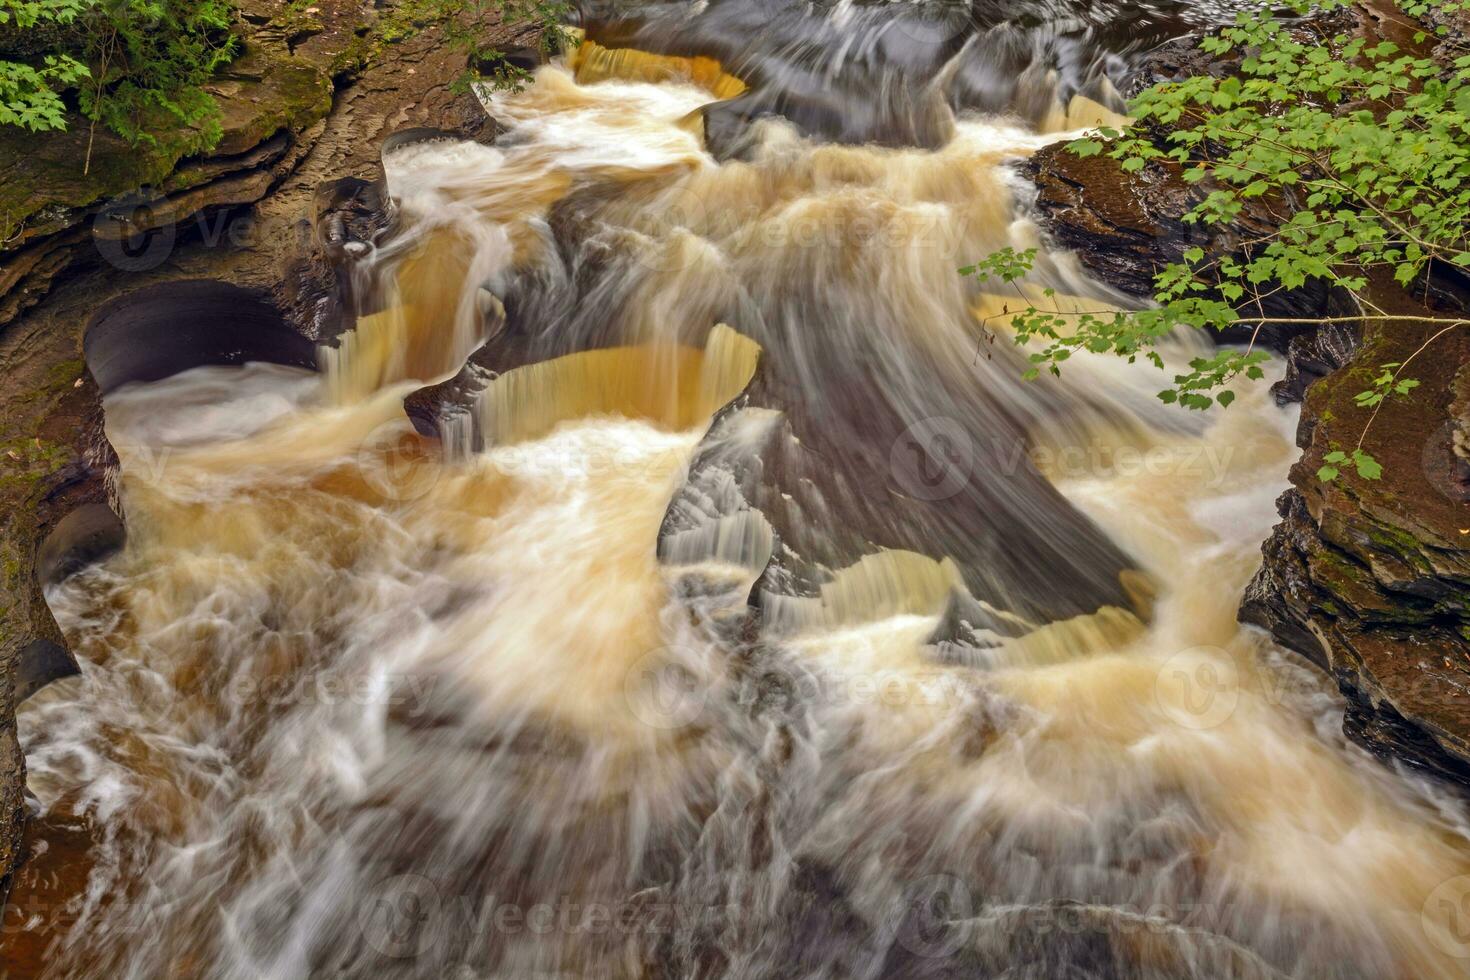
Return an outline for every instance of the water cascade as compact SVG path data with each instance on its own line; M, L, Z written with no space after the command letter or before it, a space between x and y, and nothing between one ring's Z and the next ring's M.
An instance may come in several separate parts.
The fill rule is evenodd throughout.
M106 430L120 457L127 547L47 592L83 669L27 701L19 723L42 821L86 825L88 871L49 968L61 977L809 977L1450 978L1464 975L1438 885L1470 870L1468 828L1442 792L1383 766L1343 740L1333 685L1235 620L1291 458L1294 417L1260 385L1242 386L1230 411L1193 415L1159 403L1155 368L1078 356L1059 377L1028 382L1001 313L1017 297L955 273L997 247L1043 245L1012 163L1117 107L1108 71L1128 50L1092 20L1001 18L979 33L895 4L808 12L766 2L647 8L625 18L583 17L589 44L539 71L524 92L485 95L504 132L492 145L432 139L394 147L384 158L396 229L363 264L374 300L319 366L212 364L109 391ZM1074 311L1128 302L1045 249L1022 294ZM1209 341L1180 336L1164 353L1185 362ZM403 404L429 391L428 414L411 419ZM1172 11L1132 39L1175 30Z

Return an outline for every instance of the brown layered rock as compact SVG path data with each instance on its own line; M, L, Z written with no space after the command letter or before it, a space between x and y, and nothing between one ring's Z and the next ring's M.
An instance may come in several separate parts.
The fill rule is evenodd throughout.
M353 211L381 207L378 144L402 128L432 126L467 136L492 136L494 128L474 97L455 86L468 64L433 28L392 45L374 41L373 20L391 9L322 0L309 16L277 0L253 0L241 5L247 52L219 78L216 91L225 113L226 138L207 159L163 160L141 153L132 162L99 131L89 174L82 176L76 132L24 138L23 148L0 139L0 216L9 234L0 248L0 359L7 371L0 393L0 813L0 897L8 890L22 846L24 767L15 732L16 693L59 668L52 657L65 642L42 596L38 560L56 525L86 505L109 505L116 461L103 435L100 395L82 358L82 329L104 305L131 292L186 280L211 280L245 288L273 305L309 339L340 330L346 317L329 250L321 247L332 234L317 218L337 212L348 228L362 228ZM535 30L483 24L484 38L502 48L536 45ZM342 193L339 182L352 177L356 193ZM47 879L44 868L26 880Z
M1249 199L1238 217L1226 226L1187 222L1184 217L1203 201L1213 186L1207 181L1191 184L1182 179L1180 165L1170 160L1154 161L1135 174L1122 171L1120 162L1103 155L1081 158L1060 141L1042 149L1020 165L1023 173L1036 188L1032 206L1055 245L1072 251L1095 278L1134 296L1153 297L1155 276L1168 264L1182 262L1185 251L1196 246L1210 256L1230 255L1238 261L1248 261L1253 244L1276 227L1275 214L1291 212L1292 200ZM1210 54L1198 48L1199 35L1191 34L1164 44L1138 58L1121 85L1130 96L1151 85L1201 75L1226 76L1234 71L1239 58ZM1310 339L1315 332L1298 325L1266 323L1254 340L1286 353L1294 339L1305 334L1309 340L1298 347L1306 380L1291 379L1277 394L1284 400L1298 400L1306 382L1337 366L1355 337L1342 330L1318 344ZM1241 304L1243 314L1297 318L1318 315L1346 315L1354 312L1347 297L1317 281L1289 291L1261 285L1262 300ZM1305 42L1353 30L1361 15L1346 8L1300 20L1291 31ZM1220 337L1226 343L1252 340L1253 328L1231 328ZM1153 137L1161 148L1169 145L1162 130Z
M1365 481L1350 473L1327 485L1316 478L1325 453L1355 446L1369 415L1352 401L1381 363L1403 362L1427 338L1423 326L1402 322L1374 329L1360 349L1357 324L1333 323L1318 329L1263 330L1264 341L1287 355L1288 373L1274 390L1281 402L1305 400L1299 439L1305 454L1290 472L1293 486L1278 502L1282 520L1263 547L1264 565L1246 592L1241 619L1266 628L1282 643L1331 673L1348 703L1344 727L1352 737L1379 754L1455 781L1470 781L1470 413L1470 342L1463 327L1436 341L1407 374L1423 381L1410 397L1386 402L1363 446L1385 465L1382 481ZM1120 290L1147 295L1155 271L1195 244L1211 254L1235 250L1242 229L1201 230L1181 224L1194 192L1166 168L1152 167L1133 179L1104 157L1082 159L1056 146L1041 152L1027 168L1038 186L1037 208L1053 241L1074 250L1092 273ZM1284 316L1337 316L1346 313L1334 296L1300 291L1264 312ZM1397 312L1426 314L1403 296Z
M1383 465L1383 479L1368 482L1348 472L1330 484L1317 479L1324 455L1336 449L1352 450L1370 415L1352 402L1378 364L1404 362L1428 337L1427 326L1400 322L1374 328L1350 365L1308 389L1297 439L1305 452L1291 470L1292 486L1277 503L1283 519L1263 547L1264 564L1247 590L1240 614L1333 675L1348 702L1346 732L1370 749L1436 775L1470 782L1470 470L1453 449L1463 420L1458 393L1470 371L1470 336L1463 327L1445 334L1412 363L1407 374L1422 382L1408 397L1388 399L1362 443Z
M1181 167L1171 161L1152 163L1136 173L1124 173L1119 162L1105 155L1081 157L1058 142L1042 149L1022 164L1022 172L1037 188L1033 206L1054 245L1074 252L1086 269L1099 280L1134 296L1152 297L1156 275L1171 263L1183 263L1185 251L1198 246L1209 256L1230 255L1241 261L1248 259L1252 242L1270 234L1275 224L1268 207L1258 199L1248 202L1237 221L1224 226L1185 222L1185 216L1202 201L1210 189L1207 183L1189 184L1181 178ZM1298 289L1277 291L1262 286L1263 301L1243 304L1242 315L1265 315L1292 318L1350 313L1345 299L1319 280ZM1300 325L1266 323L1256 341L1284 352L1293 338L1305 332ZM1252 331L1231 329L1220 338L1228 342L1246 342Z
M1345 731L1373 752L1458 783L1470 782L1470 335L1462 325L1434 341L1404 375L1422 381L1409 397L1387 400L1365 436L1370 414L1353 402L1383 364L1407 361L1432 333L1422 322L1375 323L1364 337L1358 323L1338 322L1311 329L1266 325L1260 340L1287 354L1288 376L1274 388L1280 401L1304 401L1298 438L1304 454L1291 470L1292 488L1277 501L1282 520L1263 547L1263 565L1245 595L1240 615L1331 674L1346 699ZM1155 164L1132 176L1106 157L1080 158L1055 144L1034 156L1024 169L1037 186L1036 210L1054 243L1073 250L1092 274L1123 291L1146 297L1155 273L1191 247L1241 257L1242 243L1271 231L1269 212L1247 211L1238 226L1204 229L1181 220L1207 188L1185 184L1171 164ZM1229 73L1231 65L1203 55L1187 40L1160 48L1140 68L1139 85L1192 75ZM1405 316L1444 315L1467 307L1464 286L1439 276L1416 302L1388 284L1374 295L1380 306ZM1368 36L1414 44L1407 27L1369 5L1298 26L1303 31L1356 29ZM1260 312L1286 317L1350 316L1341 298L1323 289L1281 293ZM1383 464L1382 480L1367 481L1348 471L1329 484L1316 477L1327 453L1357 446L1361 445Z
M68 130L39 136L11 128L0 131L0 326L39 300L81 251L92 249L115 262L138 265L146 233L166 230L197 214L256 202L300 161L311 145L310 133L332 106L333 81L325 66L298 56L247 27L242 33L242 54L210 88L220 106L224 137L207 157L187 159L178 144L132 145L104 129L73 117Z

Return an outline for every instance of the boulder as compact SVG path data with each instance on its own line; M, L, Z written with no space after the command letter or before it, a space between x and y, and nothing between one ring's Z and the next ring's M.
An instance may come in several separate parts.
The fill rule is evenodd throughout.
M1336 680L1349 705L1344 723L1348 734L1378 754L1462 783L1470 780L1470 471L1453 446L1464 423L1456 391L1470 372L1470 339L1463 330L1449 332L1412 363L1409 374L1422 382L1408 397L1387 399L1362 444L1384 466L1381 480L1364 480L1348 471L1330 484L1317 478L1324 454L1356 445L1370 414L1353 403L1352 396L1364 387L1365 367L1405 360L1427 337L1422 325L1394 323L1372 328L1356 358L1307 389L1298 439L1304 454L1291 470L1292 486L1277 503L1282 520L1263 547L1263 565L1246 591L1240 617L1270 631L1279 641L1320 666Z

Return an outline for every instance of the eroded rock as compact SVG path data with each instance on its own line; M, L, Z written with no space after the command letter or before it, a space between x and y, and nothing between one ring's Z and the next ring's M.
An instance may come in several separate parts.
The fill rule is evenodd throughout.
M1437 340L1434 355L1415 360L1412 372L1422 383L1409 397L1387 400L1362 443L1383 465L1383 479L1369 482L1349 473L1328 484L1315 475L1326 452L1356 446L1370 415L1351 400L1365 385L1359 367L1404 360L1427 338L1421 325L1396 323L1373 329L1357 357L1307 390L1298 439L1305 453L1291 470L1292 487L1278 502L1282 520L1263 547L1264 564L1246 592L1241 615L1332 674L1349 703L1345 726L1350 735L1377 753L1453 780L1470 781L1470 487L1453 449L1455 384L1470 356L1470 340L1456 331Z
M0 217L8 236L0 250L0 359L7 371L0 392L0 897L8 891L19 853L24 812L24 765L13 722L22 652L38 642L66 645L45 601L36 567L39 546L65 516L85 505L115 506L116 457L103 434L99 387L82 360L82 329L102 305L129 292L191 280L215 280L269 299L301 341L338 330L350 312L330 259L315 243L318 185L352 175L371 185L379 181L378 141L398 128L433 125L469 136L494 133L475 97L454 87L467 59L434 29L366 54L362 29L378 12L358 4L323 0L313 16L321 28L297 34L275 30L291 6L274 0L242 0L242 17L256 45L215 86L226 113L227 138L210 157L182 164L137 152L110 169L100 163L115 151L99 131L93 166L83 178L75 134L24 135L20 147L0 139ZM534 28L505 29L488 22L481 26L489 40L502 45L535 43ZM93 236L95 214L110 207L102 235ZM329 194L326 210L354 207Z

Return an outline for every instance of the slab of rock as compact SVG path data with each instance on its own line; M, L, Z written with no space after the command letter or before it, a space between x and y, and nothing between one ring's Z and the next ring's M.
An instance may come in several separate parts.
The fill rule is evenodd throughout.
M215 85L225 111L226 138L208 158L180 162L139 153L131 160L99 132L90 175L81 176L79 134L26 135L21 146L0 135L0 220L9 230L0 251L0 361L7 371L0 389L0 898L10 889L24 824L24 763L15 733L16 680L24 687L59 669L48 645L66 646L42 594L36 568L40 547L61 520L84 505L113 505L116 459L103 434L100 393L82 358L82 330L101 306L128 292L182 280L216 280L265 295L309 339L339 328L344 308L329 257L317 246L318 187L343 177L357 177L365 187L380 182L378 143L399 128L433 126L471 137L493 135L494 127L473 96L455 87L468 62L432 28L398 43L367 48L365 32L379 11L345 0L319 0L312 29L282 27L292 5L274 0L246 0L241 4L247 51ZM484 23L485 39L503 48L537 44L535 30ZM20 657L31 650L35 668L18 673Z
M1033 207L1054 245L1074 252L1086 269L1100 281L1139 297L1153 297L1155 276L1169 264L1182 262L1185 251L1196 246L1210 256L1231 255L1242 261L1248 257L1246 242L1269 234L1275 223L1264 206L1250 201L1237 222L1218 226L1187 223L1183 218L1209 193L1206 184L1190 184L1181 179L1179 166L1171 161L1155 163L1132 175L1123 171L1119 162L1104 155L1081 157L1067 149L1065 142L1045 147L1022 164L1022 173L1037 187ZM1276 292L1259 305L1242 305L1242 315L1258 314L1291 318L1352 313L1345 300L1322 282L1314 282L1298 289ZM1267 323L1256 341L1283 352L1293 338L1307 331L1299 325ZM1253 329L1232 328L1220 338L1227 342L1246 342Z
M1374 329L1348 367L1324 378L1307 391L1298 439L1305 453L1291 471L1292 488L1277 503L1283 519L1263 547L1264 564L1246 592L1241 618L1270 630L1276 638L1330 672L1350 704L1344 728L1371 750L1440 776L1470 783L1470 469L1452 447L1464 420L1456 418L1457 388L1470 373L1470 337L1463 328L1446 334L1411 364L1407 375L1422 381L1409 397L1387 399L1362 445L1383 464L1383 479L1368 482L1348 472L1329 484L1315 476L1326 452L1354 447L1370 414L1352 403L1372 367L1405 360L1428 337L1423 325L1398 323Z

